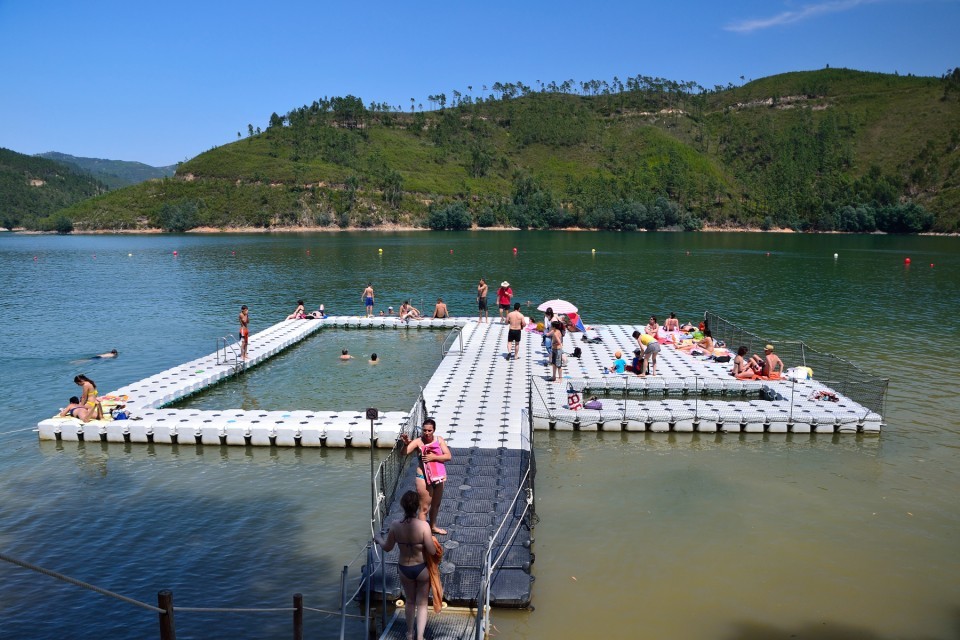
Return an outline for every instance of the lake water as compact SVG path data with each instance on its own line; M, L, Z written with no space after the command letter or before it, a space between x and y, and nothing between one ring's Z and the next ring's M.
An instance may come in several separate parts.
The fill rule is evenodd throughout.
M78 392L71 378L83 371L105 392L213 351L217 337L235 332L239 305L249 304L254 333L290 314L299 298L339 314L362 314L361 291L372 281L380 310L409 298L426 310L441 295L455 315L473 314L476 282L509 280L521 303L561 297L577 302L587 323L641 323L674 310L683 321L712 310L767 338L799 339L891 379L882 436L733 436L626 433L537 433L535 611L493 611L498 638L712 638L723 640L773 638L960 638L960 408L953 379L960 289L960 242L958 238L714 233L658 234L481 232L177 236L0 236L0 381L0 548L4 553L152 604L159 589L172 589L176 605L200 607L287 607L294 592L303 592L307 606L335 610L340 570L353 562L368 538L370 451L41 443L30 429ZM324 385L345 409L406 404L435 366L440 344L403 345L372 334L323 332L222 397L239 405L294 401L306 392L289 390ZM158 638L155 614L0 561L0 638ZM183 613L177 615L178 638L290 637L289 614ZM365 360L335 363L341 347L359 355L381 349L393 363L371 374ZM307 638L338 638L338 619L308 612ZM121 352L115 361L81 360L112 348Z

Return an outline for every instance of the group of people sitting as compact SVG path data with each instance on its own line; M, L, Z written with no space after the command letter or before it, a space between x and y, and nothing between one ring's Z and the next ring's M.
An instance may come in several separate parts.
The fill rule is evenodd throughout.
M75 417L85 423L95 419L100 420L104 417L102 405L98 400L98 391L95 383L84 374L80 374L74 377L74 383L81 387L81 397L70 396L68 405L59 412L59 417Z
M633 373L640 376L656 375L657 356L660 352L662 344L672 345L679 351L694 355L704 355L721 362L729 361L731 356L722 343L714 339L710 330L702 323L698 326L688 323L681 324L674 313L670 313L662 327L653 314L641 331L634 331L632 336L637 342L632 361L628 364L621 350L615 351L615 360L608 370L613 373ZM784 373L784 363L775 353L773 345L767 344L764 349L764 356L754 355L747 357L749 350L744 346L739 347L733 363L731 374L740 379L762 378L775 380L781 378Z
M318 310L311 312L305 312L304 300L298 300L296 310L285 318L288 320L297 319L322 319L328 317L323 304L321 304ZM396 314L400 320L408 321L411 320L420 320L424 317L418 309L413 306L409 300L405 300L400 306ZM448 309L442 298L438 298L431 318L449 318L450 314ZM394 316L394 306L389 306L385 313L382 309L379 313L380 316Z
M784 365L782 361L774 352L774 348L770 343L764 346L764 357L754 354L749 359L744 357L749 351L746 346L739 346L731 374L739 379L746 379L763 378L773 380L780 379L784 371Z

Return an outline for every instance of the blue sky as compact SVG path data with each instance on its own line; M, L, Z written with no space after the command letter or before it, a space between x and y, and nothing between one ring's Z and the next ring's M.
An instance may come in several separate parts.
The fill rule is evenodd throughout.
M101 0L50 1L0 0L0 146L28 154L54 150L81 156L141 161L155 166L173 164L234 139L250 125L265 127L272 111L281 114L321 97L351 94L408 108L412 97L427 107L430 93L474 92L498 82L579 81L643 75L698 82L706 87L787 72L832 66L893 73L937 76L960 64L960 0L844 0L719 2L715 0L602 2L536 1L436 2L336 2L291 0L281 3L200 0L156 2Z

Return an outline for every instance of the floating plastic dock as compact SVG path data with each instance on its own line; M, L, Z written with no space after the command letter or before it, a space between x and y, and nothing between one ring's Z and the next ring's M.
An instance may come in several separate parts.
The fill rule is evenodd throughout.
M250 337L249 361L240 364L226 346L214 353L118 389L105 397L124 397L133 420L100 420L82 423L77 419L53 417L38 423L40 439L49 440L259 446L392 447L408 416L403 412L386 412L374 425L373 434L362 410L312 411L303 410L267 411L172 409L164 407L259 364L325 327L393 330L460 329L461 337L454 341L425 388L424 397L445 438L452 447L530 449L519 426L531 411L535 429L592 430L805 433L879 432L884 424L882 416L837 393L837 402L814 398L818 391L833 391L816 380L742 381L729 376L730 364L720 364L664 347L658 357L658 376L641 377L606 373L616 350L631 353L634 343L631 325L597 325L602 343L581 342L579 334L566 334L565 353L581 347L581 358L569 358L562 384L548 382L551 370L539 334L524 331L518 361L507 360L506 326L497 322L480 324L465 318L403 322L394 317L331 317L321 320L286 320ZM570 388L584 400L595 394L603 405L601 410L566 408Z
M423 392L423 401L452 452L438 524L450 532L441 540L446 554L440 568L447 603L474 607L484 575L486 549L495 542L496 568L490 587L490 606L525 608L532 600L533 446L533 429L729 433L877 433L884 418L815 380L740 381L729 375L730 365L717 363L663 346L657 360L658 376L608 373L616 350L632 353L635 343L630 325L596 326L601 342L584 342L580 333L567 333L563 349L568 355L580 346L581 358L569 357L562 383L550 382L551 368L539 333L523 331L518 360L507 358L507 325L454 319L401 322L396 317L331 317L320 320L286 320L250 337L249 361L241 363L226 343L214 353L118 389L107 396L124 397L133 419L81 422L74 418L52 418L39 423L40 439L168 444L311 447L394 447L411 414L397 411L381 414L372 431L363 410L213 411L165 408L169 404L243 372L326 327L407 331L433 329L452 331L445 354ZM386 570L373 581L386 599L400 597L395 550L385 556ZM570 393L584 401L595 394L603 406L599 409L570 409ZM400 487L414 487L414 465L408 463L399 480ZM395 503L389 507L385 527L401 512ZM509 526L501 541L493 536L500 522ZM821 391L830 391L836 402L816 398Z

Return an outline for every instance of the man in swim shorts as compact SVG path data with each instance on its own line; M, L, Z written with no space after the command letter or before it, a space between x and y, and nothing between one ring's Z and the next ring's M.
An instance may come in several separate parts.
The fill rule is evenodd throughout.
M373 310L375 299L372 283L368 283L367 287L364 290L361 297L365 304L366 312L366 317L373 317Z
M520 342L522 335L522 329L524 321L524 317L520 310L520 303L515 303L512 311L506 315L506 319L509 327L508 334L508 359L511 355L515 361L519 351Z
M480 279L477 289L478 315L478 322L486 324L488 316L487 311L488 307L487 302L488 290L488 286L483 278Z

